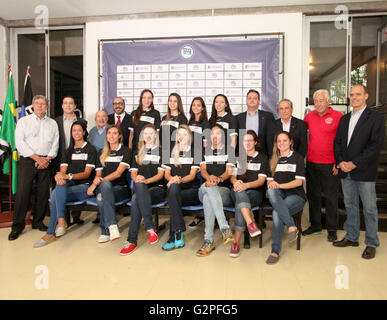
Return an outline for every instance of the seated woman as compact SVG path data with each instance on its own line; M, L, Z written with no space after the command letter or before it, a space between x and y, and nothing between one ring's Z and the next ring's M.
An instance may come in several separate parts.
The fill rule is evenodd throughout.
M121 255L126 255L132 253L137 246L137 239L141 220L143 217L150 244L158 243L158 238L152 218L152 204L159 203L165 200L166 192L165 186L160 185L164 175L164 170L161 166L161 149L159 145L159 140L155 125L149 124L144 126L141 132L138 150L132 161L132 165L130 169L132 179L134 183L131 205L131 219L127 241L121 251Z
M92 180L92 173L95 167L97 156L96 149L90 144L86 142L88 133L87 132L86 124L82 122L76 121L71 125L71 138L70 145L61 161L60 170L55 176L56 186L51 195L51 200L50 223L47 232L39 241L34 244L35 248L44 246L54 241L56 237L64 235L66 231L67 225L64 218L64 213L66 202L73 202L88 199L87 190ZM55 232L57 223L58 226Z
M288 241L291 242L297 240L298 230L292 217L295 213L299 212L303 209L306 199L306 195L303 188L303 182L305 179L305 169L303 157L293 150L293 142L291 136L288 132L282 131L277 134L274 140L273 155L270 162L271 177L267 178L268 189L267 194L273 208L272 217L273 224L272 237L272 252L265 263L270 264L274 264L279 260L282 243L282 236L285 224L288 229Z
M269 173L269 163L266 155L260 152L260 143L254 130L248 130L243 139L243 145L244 149L237 162L236 174L232 176L230 180L233 185L231 192L231 197L235 205L235 240L231 247L230 254L231 257L238 257L240 252L240 241L242 234L245 230L246 223L251 237L258 236L261 232L251 218L251 208L262 204L264 188L264 184Z
M223 210L223 206L228 206L232 205L232 201L230 197L230 184L229 180L230 176L229 170L235 167L234 161L234 157L227 155L224 140L223 128L219 125L215 124L212 128L211 141L211 147L206 148L203 159L200 165L201 174L205 181L201 186L199 190L199 200L203 203L205 222L205 231L204 242L201 248L197 251L196 255L201 256L207 256L215 249L213 237L215 220L216 218L223 237L224 244L234 241L231 229L228 224Z
M96 195L100 216L100 220L101 234L97 243L102 243L120 238L115 211L115 203L129 198L130 191L126 177L128 169L130 168L131 154L130 149L122 144L123 136L121 129L115 125L111 125L107 128L104 148L99 152L96 167L96 176L92 184L89 188L87 192L89 196Z
M180 248L184 246L184 231L186 230L183 213L180 206L188 206L201 204L198 195L199 181L196 176L199 169L199 164L194 164L194 153L191 147L192 137L192 133L187 125L180 125L177 132L175 145L168 163L163 165L165 169L165 178L168 182L167 186L168 190L168 200L171 223L169 240L162 246L162 250L171 250L176 248Z

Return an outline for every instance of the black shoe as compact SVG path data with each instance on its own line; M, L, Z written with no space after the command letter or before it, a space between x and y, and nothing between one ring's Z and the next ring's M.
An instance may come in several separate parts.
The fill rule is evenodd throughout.
M98 216L93 222L93 224L99 224L100 223L100 219Z
M19 236L21 233L21 231L13 230L12 230L8 237L8 240L16 240Z
M311 226L309 228L302 232L302 235L305 236L313 234L317 234L321 235L322 233L322 229L317 229Z
M43 232L48 230L48 227L46 226L42 223L36 225L32 225L32 229L39 229L40 231L44 231Z
M329 242L332 242L337 240L337 236L336 231L328 231L328 236L327 238Z
M367 259L371 259L375 257L376 252L376 248L368 246L367 246L363 252L362 257L362 258Z
M350 246L357 247L359 246L359 242L355 241L351 241L345 238L343 238L343 239L339 241L335 241L333 242L333 246L340 247L345 247Z
M200 217L195 217L193 221L187 226L191 228L196 228L204 219ZM195 219L199 221L195 222Z

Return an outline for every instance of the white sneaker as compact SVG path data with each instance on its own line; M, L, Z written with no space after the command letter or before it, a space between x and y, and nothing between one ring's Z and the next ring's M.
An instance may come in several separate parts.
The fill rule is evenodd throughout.
M109 241L110 240L110 236L108 235L100 235L100 237L98 239L98 243L104 243Z
M120 235L119 230L117 225L115 224L116 225L111 225L108 227L110 235L110 241L115 240L120 238Z

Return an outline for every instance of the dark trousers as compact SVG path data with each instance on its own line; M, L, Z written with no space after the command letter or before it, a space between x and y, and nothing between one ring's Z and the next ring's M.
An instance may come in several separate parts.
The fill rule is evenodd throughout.
M39 170L35 167L35 161L29 158L20 157L17 173L18 187L15 200L15 213L14 211L12 230L15 231L22 231L25 226L25 218L30 202L33 182L36 177L37 192L36 201L36 210L33 217L32 225L34 226L42 223L48 208L49 191L51 172L51 164L47 169Z
M152 205L163 202L165 200L166 192L165 187L156 186L149 188L146 184L142 183L135 183L133 188L134 194L131 201L131 220L128 235L128 242L133 244L137 244L137 238L141 221L143 217L146 230L154 229L155 226L152 220Z
M332 174L333 163L331 164L319 164L310 162L306 162L306 178L307 196L309 203L309 211L311 226L318 230L322 229L321 217L322 197L323 195L325 200L326 224L327 231L336 231L338 224L338 178Z
M183 213L181 207L186 206L201 205L198 195L198 188L182 189L180 184L174 183L169 186L168 192L168 200L170 217L171 221L170 234L171 236L176 230L182 231L186 230Z

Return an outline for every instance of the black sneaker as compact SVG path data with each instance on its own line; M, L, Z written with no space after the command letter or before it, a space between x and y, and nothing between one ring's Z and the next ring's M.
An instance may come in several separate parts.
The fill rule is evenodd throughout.
M187 226L191 228L196 228L204 219L200 217L195 217L193 221ZM197 220L197 222L194 221Z
M302 232L303 237L304 236L308 235L315 234L321 235L322 233L322 229L317 229L311 226L309 228Z
M329 242L332 242L337 240L337 236L336 231L328 231L328 236L327 238Z

